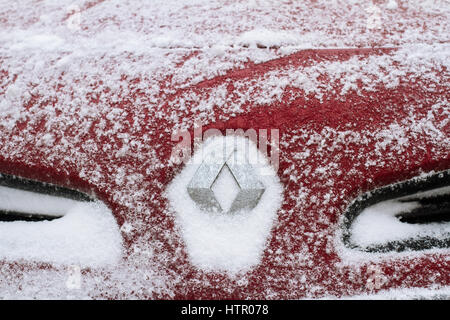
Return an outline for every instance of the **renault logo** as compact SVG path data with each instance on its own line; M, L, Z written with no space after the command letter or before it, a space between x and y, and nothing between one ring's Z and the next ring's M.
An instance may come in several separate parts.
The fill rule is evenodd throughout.
M190 197L201 208L208 211L221 212L226 211L222 207L217 199L214 188L212 188L218 177L226 171L230 172L232 177L237 185L238 191L227 213L235 213L242 210L251 210L256 206L265 190L264 186L258 178L254 169L245 155L241 155L235 146L229 153L224 146L224 151L222 155L216 155L208 157L202 162L189 184L187 188ZM234 186L230 185L227 187L231 188Z

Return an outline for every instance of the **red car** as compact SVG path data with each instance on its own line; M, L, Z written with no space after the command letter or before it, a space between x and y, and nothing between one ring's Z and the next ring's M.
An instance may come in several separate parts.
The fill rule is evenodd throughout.
M448 1L301 1L139 1L1 1L0 12L0 298L186 299L411 298L450 298L450 76L450 6Z

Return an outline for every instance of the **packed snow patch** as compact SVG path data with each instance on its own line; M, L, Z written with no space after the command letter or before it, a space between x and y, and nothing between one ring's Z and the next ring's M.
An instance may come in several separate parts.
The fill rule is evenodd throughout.
M369 207L362 211L354 221L351 228L352 242L362 247L383 244L394 241L399 241L424 237L431 237L440 239L444 239L450 237L450 222L439 222L423 224L415 224L403 223L396 217L398 214L407 212L420 206L419 202L415 201L407 202L402 202L399 200L406 200L412 196L408 196L392 200L383 201ZM430 191L414 194L414 198L450 193L450 187L445 187Z
M80 294L101 298L166 298L185 293L183 288L196 286L199 297L208 297L212 283L200 273L192 278L190 269L180 265L185 256L179 249L179 240L169 228L173 217L161 217L167 209L161 198L161 170L170 174L175 170L164 156L167 143L163 138L176 129L189 127L196 120L211 123L228 120L263 107L269 112L285 97L283 104L293 104L301 110L307 106L293 102L299 97L326 99L329 95L340 94L342 100L353 101L352 90L364 96L382 86L395 88L404 83L428 80L422 100L410 100L409 117L403 121L403 110L396 105L372 103L375 112L401 120L379 132L376 120L367 128L341 126L324 128L315 122L299 121L291 127L286 125L282 136L284 172L279 175L296 183L287 183L285 195L287 210L278 213L289 218L278 222L285 232L273 232L276 252L267 248L267 257L271 260L270 272L253 276L249 286L223 278L223 292L240 292L241 296L295 299L306 296L317 297L327 293L347 290L342 284L349 283L349 293L359 289L359 272L352 272L350 277L323 264L321 251L334 252L328 244L335 221L331 218L339 214L337 204L347 198L352 181L371 180L370 172L407 162L412 166L423 166L422 158L437 161L448 156L448 96L442 93L439 104L430 108L428 103L438 103L427 94L441 94L449 85L444 76L448 68L450 48L448 44L450 8L447 0L424 0L397 1L400 9L392 10L380 2L382 29L367 30L367 9L374 1L352 1L352 5L339 1L254 1L251 7L248 1L197 1L190 3L175 1L80 1L80 30L69 29L68 9L73 1L0 1L4 9L0 15L0 54L4 73L0 82L1 139L0 152L10 160L32 165L42 161L45 166L67 170L102 190L119 206L131 212L122 230L133 241L123 269L118 269L97 281L97 276L87 276ZM305 65L294 63L246 78L214 78L240 69L255 70L252 64L276 59L302 48L386 47L400 47L399 51L378 55L361 55L346 61L329 60ZM44 270L22 273L2 267L0 271L0 296L64 298L66 272L51 272ZM418 273L409 261L391 265L400 276L405 275L404 285L414 285ZM434 280L435 270L417 277L426 284L435 281L448 282L443 275ZM210 78L221 82L211 88L194 86ZM346 156L351 156L354 166L349 170L345 163ZM437 268L444 269L446 264L436 257ZM255 48L257 44L279 47L270 49ZM273 290L287 279L285 290ZM18 132L18 123L29 123ZM254 291L254 283L263 285ZM301 89L291 94L291 88Z
M224 271L233 274L247 271L259 264L278 210L281 204L283 189L274 170L263 155L259 152L255 144L243 137L233 136L226 137L215 137L208 139L169 186L167 192L168 197L176 214L176 219L182 233L190 260L197 267L207 271ZM255 208L248 211L241 211L233 214L227 213L208 212L199 208L189 196L187 187L198 168L204 159L210 159L211 154L221 154L224 145L230 147L243 146L247 145L248 159L258 159L258 163L254 165L255 171L259 172L259 179L266 188ZM222 183L231 180L226 177L215 181ZM216 191L224 190L223 186Z
M76 206L79 202L71 199L33 192L2 186L0 186L0 210L5 211L19 212L33 214L41 214L49 216L60 216L69 211L72 207Z
M122 255L122 239L116 222L110 210L102 202L81 202L63 199L46 199L51 197L39 195L43 197L43 202L37 210L33 209L34 213L63 214L61 218L50 221L28 222L24 221L0 222L0 259L7 261L22 261L68 265L78 265L82 267L94 267L110 265L117 263ZM33 206L34 201L27 202L22 200L22 206L8 207L22 210L29 206ZM46 204L47 211L43 210Z

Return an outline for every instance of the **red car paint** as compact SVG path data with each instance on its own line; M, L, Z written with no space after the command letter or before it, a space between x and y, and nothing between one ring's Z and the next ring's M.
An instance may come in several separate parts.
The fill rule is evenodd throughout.
M371 275L370 262L360 265L344 264L332 242L339 227L339 219L351 201L361 193L384 185L411 178L422 172L450 169L450 151L427 136L415 136L412 130L408 133L416 142L402 150L397 150L389 144L381 155L374 152L377 141L367 136L367 142L339 144L333 148L333 137L325 137L320 147L317 143L308 144L306 137L296 138L294 143L281 143L279 175L284 189L284 198L260 264L246 275L247 281L245 285L222 273L207 273L192 266L185 251L185 246L174 225L173 217L165 213L171 208L164 194L166 187L184 165L179 165L150 168L136 154L157 156L161 163L168 163L172 150L178 141L171 141L172 122L154 118L153 110L135 107L134 102L145 95L138 86L142 79L128 79L131 89L117 102L111 101L110 106L122 110L126 116L106 122L105 131L118 123L123 126L116 136L100 136L95 133L101 119L93 119L89 132L79 131L76 124L59 128L39 115L39 110L56 105L58 97L64 86L54 88L53 100L43 100L38 96L31 95L27 105L29 111L10 133L0 122L0 145L5 145L15 137L21 137L24 131L33 134L52 132L56 137L55 145L63 138L78 142L63 152L59 148L49 161L49 149L43 150L30 139L15 151L8 148L0 149L0 172L65 186L94 194L111 208L119 226L132 219L146 226L130 234L122 233L126 249L125 260L137 238L160 243L154 254L161 254L168 277L174 279L169 291L148 295L141 293L135 287L124 293L106 288L95 298L121 298L135 296L142 298L208 299L281 298L292 299L308 297L355 295L370 292L365 285ZM448 69L439 71L442 86L436 86L424 76L419 76L413 81L407 77L392 89L379 84L374 91L364 91L362 96L352 89L343 97L340 93L342 85L336 82L321 100L297 88L286 86L280 101L254 107L250 102L243 105L240 113L233 116L215 106L213 118L203 122L205 130L212 128L221 129L280 128L280 141L289 142L293 137L293 130L302 128L319 133L326 127L341 130L349 129L357 133L372 132L408 118L412 105L417 119L424 119L437 102L450 98L448 87ZM213 89L227 82L227 94L236 102L239 98L234 82L256 80L272 71L287 68L301 68L329 61L342 62L354 57L368 57L396 52L397 48L372 48L368 49L330 49L302 50L281 58L261 63L248 63L243 67L184 88L178 89L171 95L162 97L157 109L168 114L175 113L183 119L196 119L195 102L186 101L186 109L178 110L170 105L179 99L195 93L206 99ZM377 290L410 287L450 286L448 253L424 253L419 257L391 259L375 263L393 280ZM123 200L115 198L114 191L123 187L108 173L113 160L116 167L121 163L134 168L134 173L142 174L147 187L144 194L138 195L136 201L152 212L151 217L137 212ZM123 141L118 137L119 133L126 133L144 144L140 149L133 149L120 159L109 156L112 152L122 149ZM52 269L52 265L5 261L0 264L8 267L9 272L23 274L39 268ZM87 172L99 170L105 173L99 183L92 183L85 177L80 176L80 165ZM69 161L73 150L86 154L89 160L77 165ZM305 160L292 158L292 153L303 151L306 147L317 156ZM326 175L315 173L317 168L335 162L340 171L328 171ZM434 112L436 121L448 119L448 105ZM96 89L102 83L92 84L91 104L97 104ZM300 198L301 188L308 188L316 197ZM85 141L93 141L99 148L95 150L84 150ZM323 196L331 189L338 196L326 203ZM331 82L325 73L318 80L326 86ZM364 166L366 158L385 165ZM448 139L450 135L450 123L441 131ZM95 269L85 269L84 274L103 274ZM300 274L305 276L307 285L298 285ZM104 150L100 147L109 142L115 150ZM135 127L133 123L135 118L147 125ZM298 176L301 183L290 180L291 174ZM1 70L0 76L6 78L9 70ZM303 254L307 262L296 261ZM319 148L330 148L328 152L318 151ZM56 118L65 112L57 110ZM106 88L102 93L108 97L109 92ZM161 84L169 83L168 79L162 79ZM75 120L84 116L73 114ZM134 268L147 268L136 264ZM135 272L130 265L129 273ZM306 167L310 173L304 174Z

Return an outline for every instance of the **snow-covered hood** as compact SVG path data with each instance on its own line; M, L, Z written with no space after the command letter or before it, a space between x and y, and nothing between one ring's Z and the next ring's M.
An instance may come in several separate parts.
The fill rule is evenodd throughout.
M78 255L52 258L51 248L45 248L41 259L35 250L18 250L0 245L0 297L155 298L251 298L288 299L364 295L388 289L434 288L449 295L449 248L397 254L376 255L356 253L343 245L340 236L344 212L359 195L375 188L450 168L449 74L450 52L450 6L447 1L235 1L18 1L1 1L0 6L0 172L80 190L104 203L117 224L91 218L105 228L91 228L94 235L83 239L92 243L87 260ZM267 197L267 210L275 210L268 225L254 230L265 234L250 265L220 264L207 267L187 240L179 203L173 204L173 187L187 165L172 160L172 152L178 143L171 138L176 131L193 133L197 122L205 129L275 129L279 130L279 162L274 179L266 181L278 197L276 206ZM73 266L81 265L81 284L76 289L66 284ZM111 241L111 259L94 257L97 241L102 241L97 250L104 252L104 241ZM373 288L370 284L375 274L390 279ZM71 222L81 229L80 219L68 219L63 228L71 228ZM0 234L0 239L15 239L22 230L17 225L12 238ZM210 241L199 233L194 242ZM31 233L37 242L45 231ZM187 190L179 186L180 198ZM231 250L244 255L252 252Z

